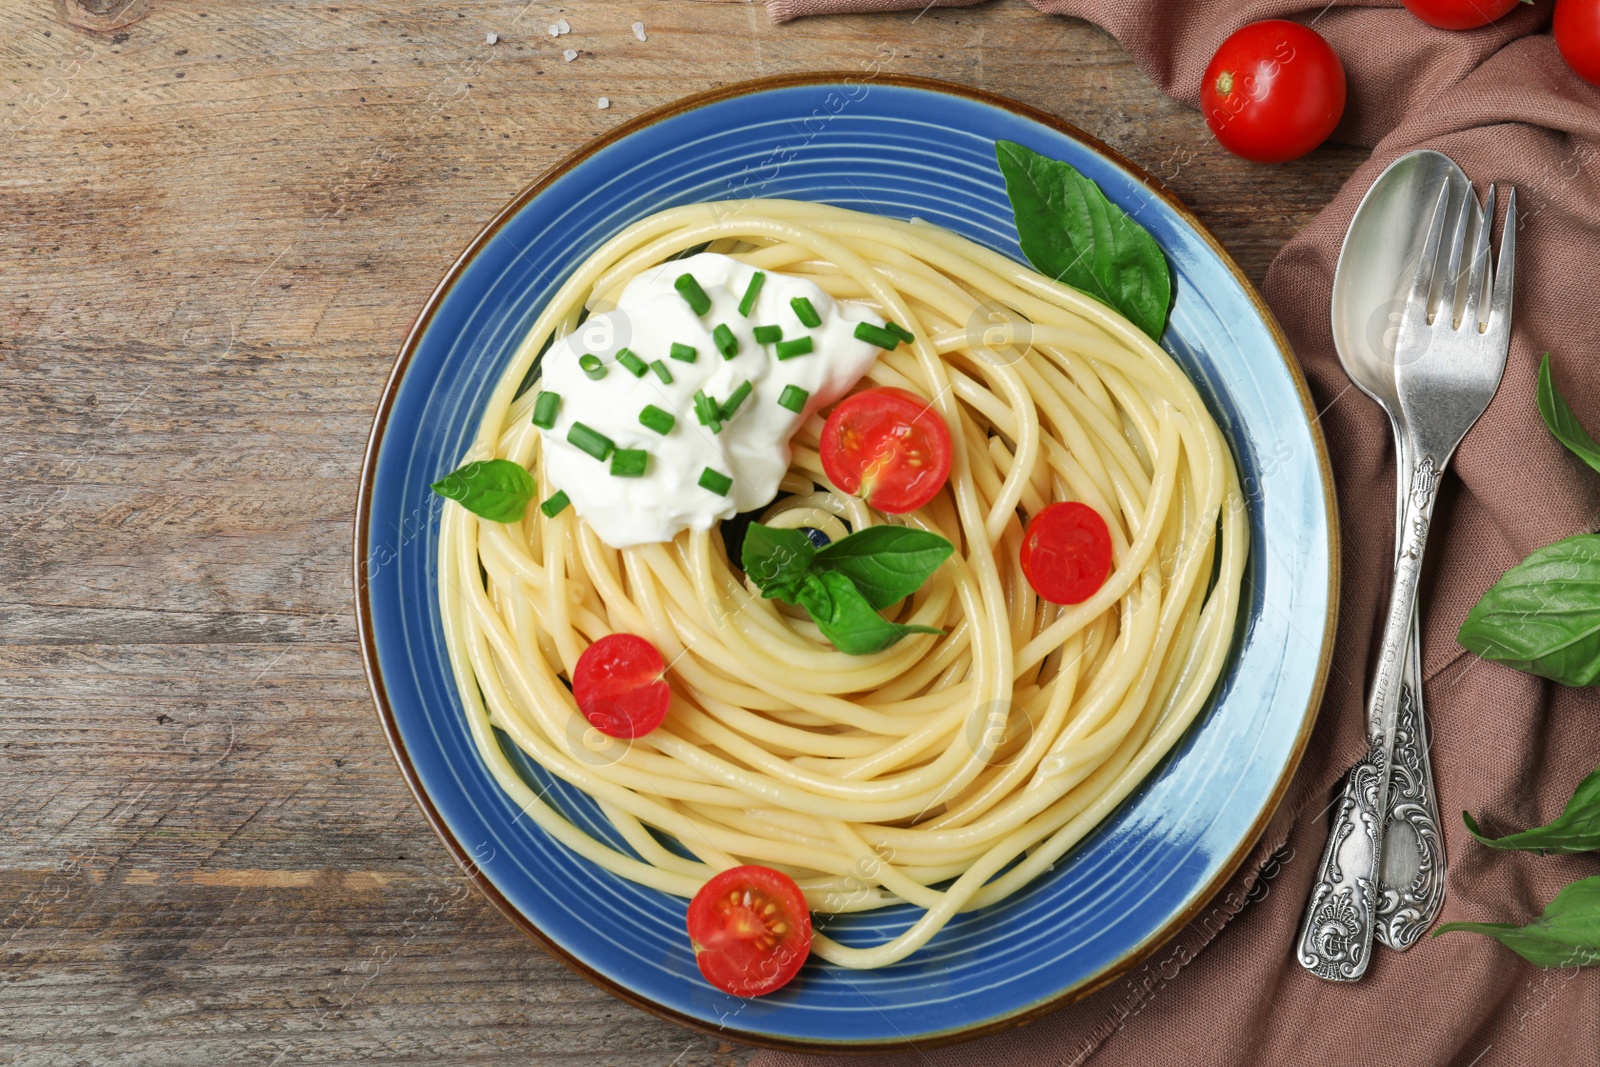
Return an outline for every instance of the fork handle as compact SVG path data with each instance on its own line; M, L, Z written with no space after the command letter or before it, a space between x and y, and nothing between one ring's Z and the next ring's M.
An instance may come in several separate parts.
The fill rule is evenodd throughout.
M1392 766L1410 637L1424 552L1444 463L1430 451L1420 450L1402 512L1400 546L1368 714L1369 754L1352 772L1352 781L1342 797L1298 939L1296 955L1302 966L1318 976L1332 981L1355 981L1367 971L1379 916L1379 878Z

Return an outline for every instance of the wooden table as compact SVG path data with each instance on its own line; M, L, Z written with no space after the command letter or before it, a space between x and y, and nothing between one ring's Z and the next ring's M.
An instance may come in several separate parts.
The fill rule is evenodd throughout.
M593 135L688 92L774 72L868 66L976 84L1049 110L1093 132L1174 186L1259 281L1274 251L1326 201L1365 153L1330 147L1295 165L1260 169L1224 155L1194 112L1161 96L1111 39L1087 24L1041 16L1017 0L971 9L772 24L759 4L642 0L405 5L366 0L212 5L200 0L15 0L0 7L0 263L0 517L0 1062L30 1064L482 1063L703 1065L745 1063L750 1050L682 1030L610 998L518 935L458 873L408 795L376 725L353 635L350 550L356 477L372 409L404 332L439 277L481 225L528 181ZM547 27L565 16L572 33L552 39Z

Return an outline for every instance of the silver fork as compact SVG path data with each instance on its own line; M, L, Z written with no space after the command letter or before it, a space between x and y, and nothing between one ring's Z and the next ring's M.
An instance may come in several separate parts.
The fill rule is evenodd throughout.
M1516 229L1515 190L1508 195L1497 272L1489 265L1489 233L1495 213L1495 188L1491 186L1471 250L1466 249L1469 211L1459 211L1446 243L1449 196L1446 184L1440 190L1402 312L1395 349L1395 374L1405 446L1415 459L1413 478L1400 515L1401 537L1382 642L1368 708L1371 771L1354 797L1361 834L1352 836L1350 847L1366 849L1364 870L1379 871L1408 638L1439 479L1460 442L1492 400L1502 378L1509 346ZM1297 955L1305 968L1329 980L1352 981L1362 976L1370 962L1380 883L1370 876L1352 884L1339 876L1340 842L1333 841L1324 854L1318 884L1300 932ZM1464 257L1471 256L1464 292L1460 285Z

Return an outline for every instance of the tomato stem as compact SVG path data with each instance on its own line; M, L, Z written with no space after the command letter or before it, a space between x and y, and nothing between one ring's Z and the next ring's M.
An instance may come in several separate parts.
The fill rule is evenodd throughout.
M1216 90L1219 96L1227 97L1233 91L1234 83L1234 75L1232 71L1223 70L1217 77L1216 84Z

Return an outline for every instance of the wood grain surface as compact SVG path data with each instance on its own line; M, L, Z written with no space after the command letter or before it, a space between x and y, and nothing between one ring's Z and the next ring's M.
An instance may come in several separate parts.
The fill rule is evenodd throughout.
M1294 165L1261 169L1230 158L1212 143L1198 114L1162 97L1110 38L1088 24L1041 16L1018 0L965 9L771 24L758 3L673 0L425 4L353 0L211 4L197 0L3 0L0 12L0 686L0 1063L154 1065L396 1063L718 1066L748 1061L750 1050L660 1021L593 988L513 930L457 871L409 796L376 725L353 634L350 546L357 473L372 411L402 336L436 281L482 224L524 185L591 136L686 93L773 72L881 66L1009 93L1088 129L1170 183L1259 281L1274 251L1326 201L1365 153L1329 147ZM565 16L572 33L552 39L547 27Z

